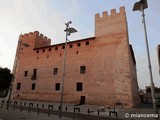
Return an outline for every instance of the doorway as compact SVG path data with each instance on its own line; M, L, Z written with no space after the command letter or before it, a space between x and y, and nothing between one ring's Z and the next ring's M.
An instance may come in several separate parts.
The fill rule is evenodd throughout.
M81 96L80 99L80 105L85 104L85 96Z

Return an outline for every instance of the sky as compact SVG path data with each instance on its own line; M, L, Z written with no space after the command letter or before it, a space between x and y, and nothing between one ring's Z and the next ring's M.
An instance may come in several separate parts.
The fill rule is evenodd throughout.
M144 34L144 28L143 28L141 12L139 11L134 12L132 11L134 3L139 1L137 0L0 0L0 67L7 67L12 70L18 41L19 35L35 31L37 30L42 33L46 36L51 39L52 44L61 43L65 41L65 35L64 31L65 27L65 23L71 20L73 22L70 26L75 28L79 31L76 33L71 35L69 38L71 41L90 37L94 37L94 20L95 14L99 13L102 15L102 11L107 11L110 15L110 10L115 8L119 12L120 6L125 6L128 24L129 41L132 45L134 52L137 65L137 72L139 87L143 89L150 84L150 79L148 66L146 46ZM157 52L156 48L160 42L160 6L160 0L148 0L148 9L145 9L145 15L147 28L147 32L150 52L153 77L153 80L156 87L160 87L160 77L158 72L159 68L158 61Z

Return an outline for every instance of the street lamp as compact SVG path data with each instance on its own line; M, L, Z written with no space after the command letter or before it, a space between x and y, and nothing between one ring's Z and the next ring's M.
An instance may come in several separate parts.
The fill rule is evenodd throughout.
M160 45L158 45L157 49L158 57L159 69L159 75L160 73Z
M133 9L133 11L138 11L138 10L142 11L142 21L144 25L144 29L145 39L147 52L148 60L148 65L150 74L151 86L152 99L153 103L153 108L155 113L158 114L157 104L156 104L155 89L153 80L152 71L150 57L149 48L147 34L146 26L145 19L144 9L148 8L147 0L140 0L140 1L135 3Z
M74 33L78 31L74 28L69 27L69 25L73 22L70 21L66 23L65 22L66 28L64 31L66 32L66 35L65 46L64 53L64 57L63 70L62 81L61 85L62 83L61 88L61 96L60 107L59 118L63 117L62 116L63 103L64 91L64 80L65 76L66 64L66 56L67 46L68 36L72 33Z
M13 74L14 76L15 77L18 60L18 55L19 57L18 53L19 54L21 49L21 45L23 45L25 47L29 47L30 45L26 43L21 43L23 42L19 40L18 42L18 46L16 54L15 63L13 69ZM14 78L13 78L11 82L10 90L9 93L9 97L8 97L6 109L10 108L9 107L11 96L12 91L13 87L13 82Z

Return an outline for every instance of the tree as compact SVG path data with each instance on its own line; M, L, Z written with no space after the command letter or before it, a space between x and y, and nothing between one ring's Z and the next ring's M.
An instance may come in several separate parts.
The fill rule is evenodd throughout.
M0 67L0 90L4 90L8 89L11 84L12 78L13 80L13 75L10 70L11 69L5 68Z

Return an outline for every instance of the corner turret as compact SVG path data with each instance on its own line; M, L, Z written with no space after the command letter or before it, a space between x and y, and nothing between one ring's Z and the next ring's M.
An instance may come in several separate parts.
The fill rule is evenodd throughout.
M30 45L32 49L42 47L50 46L51 42L51 40L52 39L48 38L42 34L38 34L40 33L38 31L34 31L34 32L27 33L23 35L21 35L20 34L19 39L22 43L26 43Z

